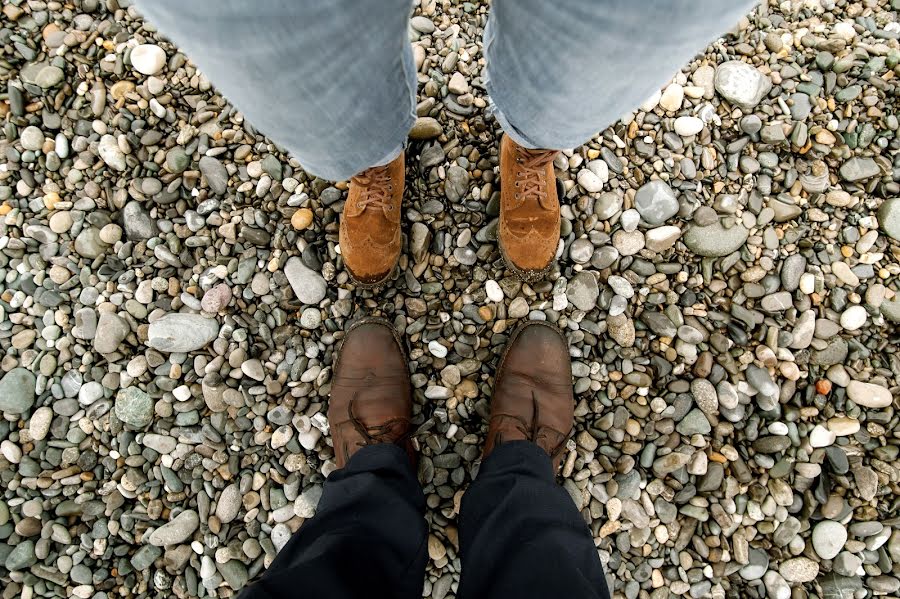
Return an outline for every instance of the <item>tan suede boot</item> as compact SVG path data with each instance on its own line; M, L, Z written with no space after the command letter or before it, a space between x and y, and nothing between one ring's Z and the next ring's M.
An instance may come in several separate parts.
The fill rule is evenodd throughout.
M376 287L389 279L399 259L401 244L401 208L405 179L404 152L387 165L371 168L351 178L348 195L340 221L339 242L344 263L351 277L362 287Z
M498 232L500 249L507 266L526 282L538 281L546 276L553 264L560 236L560 211L553 162L559 151L543 150L531 150L521 147L505 134L501 140L500 161L501 185L500 215Z

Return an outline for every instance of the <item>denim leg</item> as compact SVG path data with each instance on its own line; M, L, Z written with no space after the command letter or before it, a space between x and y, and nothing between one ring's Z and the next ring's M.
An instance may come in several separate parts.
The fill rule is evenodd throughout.
M517 143L530 148L564 149L577 147L647 99L708 43L734 25L757 2L745 0L494 0L484 37L487 66L487 89L502 127Z
M185 51L223 95L239 109L253 126L290 151L309 172L327 179L343 180L371 166L387 163L400 153L415 118L416 72L407 32L412 0L378 0L377 5L365 0L139 0L138 7L151 23Z
M610 599L602 565L589 529L567 492L556 482L550 459L546 452L530 441L511 441L499 445L483 463L476 479L463 496L459 526L462 569L458 598L463 599L521 599L559 597L570 599Z
M258 581L249 585L241 595L241 599L292 599L296 597L326 597L336 599L355 599L360 597L402 599L421 599L427 556L427 529L424 517L425 499L406 452L395 445L381 444L360 448L345 467L332 473L326 482L315 516L302 524Z

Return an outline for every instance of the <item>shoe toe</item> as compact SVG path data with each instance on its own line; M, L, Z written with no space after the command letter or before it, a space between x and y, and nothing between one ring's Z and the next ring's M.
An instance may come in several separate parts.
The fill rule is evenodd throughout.
M392 327L388 322L378 319L367 319L354 326L346 335L341 348L340 365L369 370L377 368L382 369L402 368L405 373L406 365L403 356L403 351L395 335Z

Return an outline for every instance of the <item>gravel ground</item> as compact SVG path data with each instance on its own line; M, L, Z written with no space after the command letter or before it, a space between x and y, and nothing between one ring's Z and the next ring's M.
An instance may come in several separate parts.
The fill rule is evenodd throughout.
M3 597L230 596L264 568L315 507L333 463L325 415L334 351L348 322L363 314L384 313L409 338L423 481L432 533L425 597L452 597L459 579L456 519L461 493L477 471L493 369L510 327L525 318L555 321L569 336L577 395L577 426L564 463L563 484L588 521L617 597L768 597L774 599L896 597L900 586L900 334L900 142L898 138L899 0L771 0L700 54L654 97L582 147L564 152L555 164L565 192L559 264L547 281L528 286L504 271L496 243L499 126L486 109L481 40L486 3L419 0L410 30L419 69L420 103L408 155L407 241L399 275L380 295L354 289L341 265L336 225L347 184L317 180L245 122L188 60L121 0L6 0L0 18L0 153L0 585Z

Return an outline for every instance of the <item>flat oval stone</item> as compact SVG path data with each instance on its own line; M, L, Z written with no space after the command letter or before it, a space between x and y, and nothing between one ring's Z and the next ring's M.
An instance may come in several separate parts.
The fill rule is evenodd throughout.
M200 349L217 337L220 327L217 321L198 314L182 313L172 313L166 315L150 324L148 331L148 345L160 351L184 353Z
M187 510L182 512L169 522L159 527L150 534L148 541L151 545L160 547L182 543L190 538L193 533L199 526L199 516L196 511Z
M710 225L702 227L693 225L688 228L682 239L686 246L696 254L707 257L719 257L728 255L740 248L748 240L749 232L742 224L736 224L730 228L725 228L719 221Z
M31 409L35 400L35 392L36 378L34 374L25 368L19 367L11 370L0 379L0 412L6 412L12 414L22 414Z

